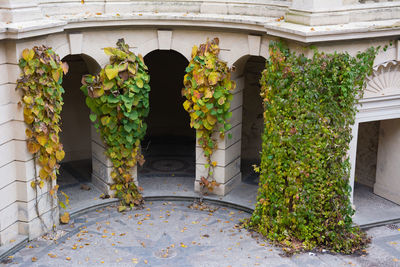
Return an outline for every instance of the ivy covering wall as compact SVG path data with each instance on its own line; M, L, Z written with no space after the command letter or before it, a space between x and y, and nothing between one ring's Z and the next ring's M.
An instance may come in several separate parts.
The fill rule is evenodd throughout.
M339 252L350 253L364 246L367 241L366 235L357 228L353 228L352 216L355 211L351 208L349 179L350 165L347 153L351 139L351 126L354 122L356 111L357 95L362 95L366 75L370 74L377 49L371 48L353 57L346 53L326 54L315 50L311 58L292 52L281 42L273 42L270 46L270 54L261 78L261 96L263 100L265 129L262 139L261 165L256 169L261 173L256 208L247 225L274 241L283 245L288 250L312 249L318 246Z

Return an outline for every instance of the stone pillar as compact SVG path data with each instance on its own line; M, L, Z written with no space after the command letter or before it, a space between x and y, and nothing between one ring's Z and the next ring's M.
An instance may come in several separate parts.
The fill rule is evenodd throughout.
M285 19L287 22L291 22L304 25L313 26L330 25L347 23L350 19L348 14L342 10L344 5L343 0L293 0L288 12L286 14ZM343 12L331 12L333 11L341 11Z
M400 129L400 119L395 119L391 120L383 120L380 124L379 139L376 174L376 182L374 186L374 193L393 202L400 205Z
M18 65L19 58L24 48L31 47L32 43L27 44L23 42L4 41L0 43L0 71L2 74L0 78L0 130L1 134L0 139L0 245L5 244L19 235L23 235L27 236L31 239L43 234L47 229L43 226L36 211L36 203L38 203L40 216L45 223L47 227L51 228L54 223L58 224L58 214L57 201L49 194L49 190L56 184L46 185L37 191L37 198L35 191L31 186L31 183L35 178L33 155L27 151L26 138L25 133L26 125L23 118L23 109L18 107L18 103L21 99L20 92L15 91L17 81L20 71ZM4 8L6 1L0 1L0 9ZM16 1L12 4L22 3L22 1ZM37 166L37 173L41 168Z
M92 156L92 183L97 187L103 192L108 195L113 196L115 192L109 188L112 183L113 183L113 179L111 177L112 163L104 153L106 148L106 147L102 140L101 141L100 133L96 132L96 129L92 124L91 129L91 136L92 142L91 140ZM134 179L136 185L138 185L137 174L137 166L132 170L132 175Z
M354 189L355 176L356 164L357 146L358 136L359 122L355 121L354 125L352 125L352 140L350 141L348 154L351 168L350 170L349 185L351 186L351 190L350 197L351 203L353 203Z
M244 86L244 77L242 76L235 79L236 87L233 93L233 98L230 110L232 112L232 116L230 120L232 127L226 134L222 141L219 137L219 133L215 133L214 138L220 140L218 143L218 148L212 156L211 160L217 162L217 164L214 168L214 174L213 176L220 185L214 189L212 193L218 195L227 195L234 187L234 186L241 182L241 173L240 169L241 157L240 158L241 151L242 117L243 90ZM200 185L199 183L202 176L206 177L207 174L205 166L206 160L204 156L202 148L196 142L196 170L195 191L200 192ZM228 138L228 134L231 134L232 138Z

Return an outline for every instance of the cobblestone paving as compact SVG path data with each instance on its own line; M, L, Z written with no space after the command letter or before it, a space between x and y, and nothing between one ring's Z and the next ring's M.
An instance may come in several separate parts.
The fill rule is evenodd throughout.
M122 214L117 212L115 205L72 218L70 225L59 226L57 241L40 238L28 243L26 247L7 259L0 265L21 266L184 266L342 266L400 266L400 226L394 225L375 228L367 232L374 238L366 256L352 256L334 255L327 253L305 253L289 257L281 256L281 249L270 245L264 240L236 227L240 220L249 216L243 212L228 208L211 206L218 209L213 212L194 209L189 209L190 202L160 202L148 202L143 210L130 211Z

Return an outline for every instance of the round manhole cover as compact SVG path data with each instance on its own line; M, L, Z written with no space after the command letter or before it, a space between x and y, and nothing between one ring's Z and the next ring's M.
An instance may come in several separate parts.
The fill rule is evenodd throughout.
M169 247L167 247L167 248L159 250L158 250L153 253L156 258L165 259L172 258L176 256L177 254L177 252L173 249Z
M180 171L186 168L187 167L185 162L181 160L177 159L158 159L160 160L155 160L151 162L151 168L157 171L166 172L175 172Z

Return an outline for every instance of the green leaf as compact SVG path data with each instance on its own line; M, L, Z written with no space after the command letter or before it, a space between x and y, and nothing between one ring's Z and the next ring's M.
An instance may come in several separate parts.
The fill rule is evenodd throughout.
M89 115L91 121L93 122L96 121L97 117L97 115L92 113Z

